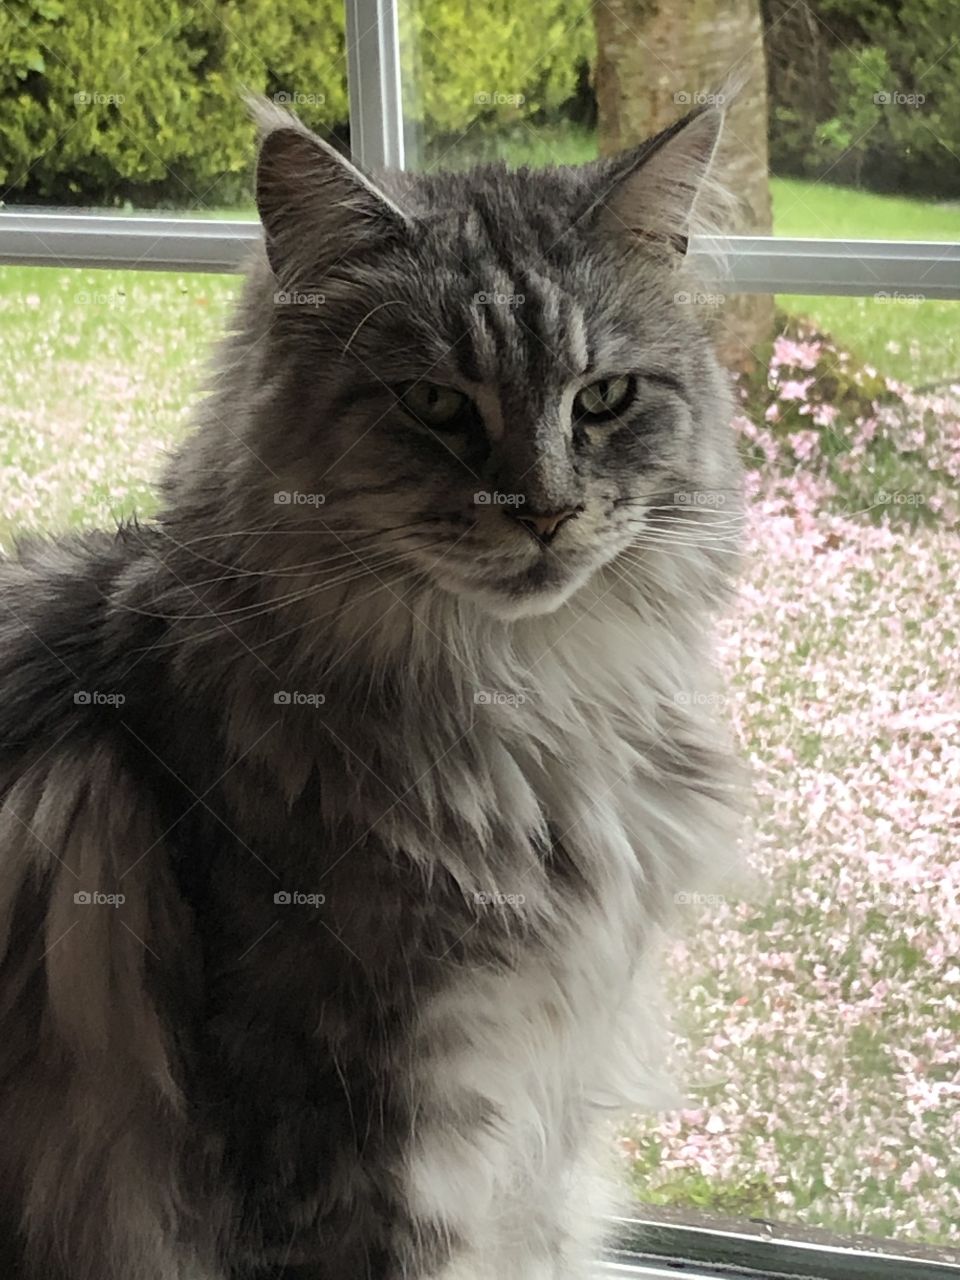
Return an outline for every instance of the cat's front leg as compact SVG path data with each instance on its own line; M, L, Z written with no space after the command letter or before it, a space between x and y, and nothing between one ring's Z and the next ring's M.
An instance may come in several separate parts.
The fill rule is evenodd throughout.
M461 1234L460 1248L442 1268L430 1274L429 1280L591 1280L600 1245L598 1224L609 1201L604 1187L592 1171L572 1157L543 1170L538 1184L531 1182L499 1197L497 1203L475 1218L471 1231Z

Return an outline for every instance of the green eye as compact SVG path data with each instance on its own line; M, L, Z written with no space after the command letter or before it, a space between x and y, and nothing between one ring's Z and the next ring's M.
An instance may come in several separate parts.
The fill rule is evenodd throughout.
M450 387L434 383L419 381L409 386L400 396L401 402L410 413L425 425L436 428L451 427L459 424L472 403L466 395Z
M629 375L621 375L616 377L601 379L581 389L575 398L574 405L575 416L579 419L603 420L614 416L625 408L634 397L635 387L633 378Z

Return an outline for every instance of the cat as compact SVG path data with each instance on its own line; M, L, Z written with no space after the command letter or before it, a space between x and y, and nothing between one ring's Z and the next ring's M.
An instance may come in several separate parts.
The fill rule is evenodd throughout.
M156 519L48 540L24 540L0 566L0 1246L5 1276L45 1280L584 1280L599 1244L607 1108L655 1100L660 1058L651 956L677 899L734 856L742 804L740 766L718 719L709 631L735 580L741 505L730 387L686 292L686 242L708 194L722 111L700 108L631 152L571 168L364 174L290 116L263 105L256 188L263 233L192 434L169 462Z

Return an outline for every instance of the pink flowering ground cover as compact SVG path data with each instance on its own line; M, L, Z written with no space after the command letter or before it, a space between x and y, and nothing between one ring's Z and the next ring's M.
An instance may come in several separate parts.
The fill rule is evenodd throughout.
M778 338L760 400L768 407L737 422L750 457L747 555L739 601L721 636L720 659L731 681L730 713L753 772L756 812L747 846L757 882L746 895L689 907L691 930L669 956L678 1056L685 1062L687 1109L633 1122L618 1140L625 1165L641 1200L793 1220L816 1226L955 1244L960 1240L960 798L960 600L957 594L960 385L921 395L859 367L817 335Z
M748 848L756 882L747 893L683 908L690 929L669 955L677 1056L685 1062L687 1109L633 1120L616 1138L624 1170L640 1199L954 1244L960 1241L960 963L960 601L957 590L960 385L918 391L860 362L806 326L792 324L774 343L766 375L745 388L738 424L747 461L750 500L742 591L720 638L720 659L731 680L730 714L753 770L756 807ZM15 531L104 525L134 510L147 515L163 452L185 431L206 353L237 283L226 279L8 268L0 270L0 545L8 548Z

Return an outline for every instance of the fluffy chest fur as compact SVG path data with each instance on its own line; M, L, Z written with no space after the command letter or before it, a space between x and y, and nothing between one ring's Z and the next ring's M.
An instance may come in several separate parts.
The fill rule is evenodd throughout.
M237 866L230 866L231 891L216 909L235 922L215 954L246 957L226 967L230 993L218 1014L225 1044L252 1018L276 1039L262 1012L265 975L298 973L292 1019L326 1063L333 1043L341 1054L324 1114L345 1113L363 1129L388 1097L398 1133L360 1158L352 1176L377 1177L364 1162L383 1163L411 1221L432 1224L442 1239L456 1240L459 1274L531 1276L531 1240L545 1253L583 1239L564 1220L592 1199L583 1161L602 1107L650 1104L660 1091L658 1026L645 961L678 892L698 885L731 855L736 823L736 776L722 731L706 713L715 681L694 631L685 649L652 618L647 625L613 587L596 612L570 611L530 626L512 653L482 647L435 665L404 692L366 689L363 723L344 713L346 692L330 681L320 707L285 705L270 732L234 711L232 755L243 759L223 783L227 809L267 862L284 866L283 888L325 899L295 930L271 902L269 876L240 852L242 897L237 901ZM334 963L362 975L351 1007L320 978L310 997L310 977ZM296 1211L305 1225L322 1218L329 1206L328 1186L305 1194ZM358 1062L374 1053L376 1082L358 1083ZM269 794L251 783L268 761L275 770ZM309 1098L318 1087L316 1076L300 1071L297 1086ZM289 1007L290 992L274 990L267 1007Z
M623 639L595 651L597 620L561 618L535 640L542 656L525 664L523 685L493 691L478 704L472 732L482 734L497 802L485 815L495 833L488 846L489 880L475 895L484 904L472 928L481 933L490 914L515 918L531 930L504 967L468 962L423 1008L413 1081L420 1124L406 1163L409 1193L418 1213L450 1222L494 1275L522 1276L551 1275L553 1253L578 1236L558 1220L558 1202L574 1219L585 1204L595 1206L597 1188L583 1159L601 1107L651 1104L662 1085L656 999L651 1000L646 961L676 892L704 882L709 864L729 859L735 825L734 778L717 728L680 710L713 688L711 675L694 648L684 654L655 626L642 627L615 597L607 600L603 622ZM527 815L532 830L547 826L547 843L539 847L496 833L500 814ZM550 661L553 626L567 636L565 659ZM497 1240L477 1225L497 1221ZM479 1106L485 1123L469 1125Z

